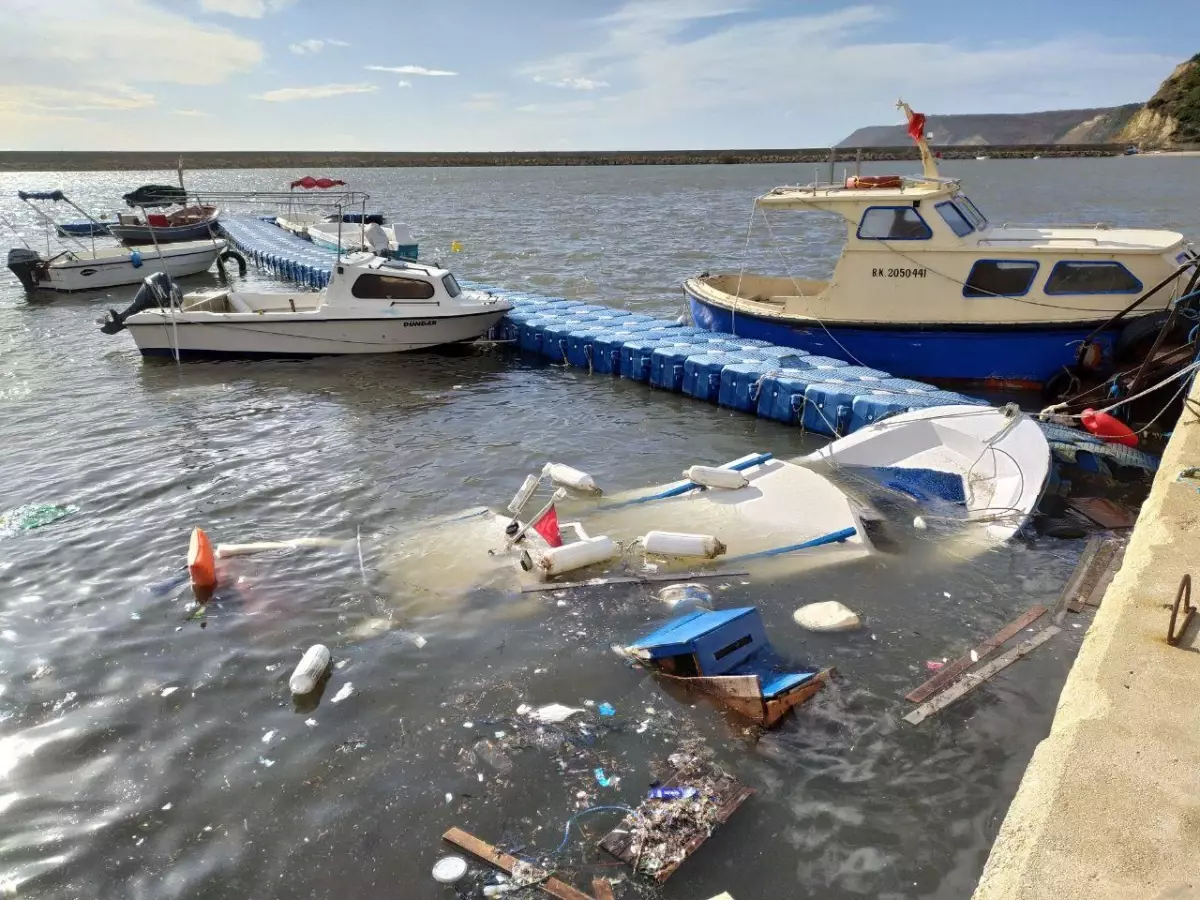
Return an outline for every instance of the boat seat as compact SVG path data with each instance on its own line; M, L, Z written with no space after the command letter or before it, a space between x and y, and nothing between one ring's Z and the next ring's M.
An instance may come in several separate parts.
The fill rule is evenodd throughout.
M147 219L148 225L154 227L170 227L170 221L166 215L160 214L148 214Z
M811 672L803 673L783 673L772 677L762 684L762 693L764 698L772 699L788 692L810 680L817 673Z

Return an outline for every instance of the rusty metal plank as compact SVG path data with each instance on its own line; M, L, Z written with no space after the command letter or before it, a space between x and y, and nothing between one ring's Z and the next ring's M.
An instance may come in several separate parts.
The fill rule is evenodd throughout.
M491 865L511 875L519 860L500 851L492 845L475 837L461 829L455 827L450 829L443 835L443 839ZM531 877L546 876L538 885L540 890L560 900L593 900L589 896L540 870L534 869Z
M988 657L1006 642L1046 613L1047 609L1043 606L1037 605L1028 610L1020 617L980 644L967 654L942 668L931 678L907 694L906 699L919 704L955 681L972 666Z
M1021 658L1027 655L1062 630L1057 626L1051 625L1024 641L940 694L932 700L924 704L904 717L905 721L914 725L921 724L925 719L955 702Z
M593 895L596 900L614 900L614 896L611 883L608 879L601 877L594 877L592 885Z
M1104 529L1128 528L1133 527L1136 522L1136 514L1125 507L1121 506L1106 498L1094 497L1073 497L1067 500L1067 505Z

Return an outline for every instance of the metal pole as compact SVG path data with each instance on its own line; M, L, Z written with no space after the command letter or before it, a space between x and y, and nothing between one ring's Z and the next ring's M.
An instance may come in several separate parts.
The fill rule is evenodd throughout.
M835 148L830 148L829 165L829 183L834 184L836 175L835 169L836 159L836 152Z
M147 222L147 226L151 236L163 273L170 279L166 261L162 254L161 248L158 242L154 227L149 225L149 217L145 207L139 207ZM169 293L168 304L172 326L173 355L176 363L180 363L180 356L177 332L177 326L175 318L173 299Z
M532 526L532 524L538 521L557 503L565 499L567 495L566 491L560 488L555 491L547 504L510 538L507 544L510 547L517 543L521 538Z
M858 148L856 151L855 164L855 178L859 177L861 174L861 167L863 156L862 148Z

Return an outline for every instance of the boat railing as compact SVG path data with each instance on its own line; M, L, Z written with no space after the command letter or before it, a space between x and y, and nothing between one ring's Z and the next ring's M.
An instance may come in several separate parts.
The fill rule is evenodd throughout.
M1030 229L1041 230L1061 228L1074 228L1100 230L1110 230L1114 227L1112 223L1106 222L1076 223L1017 223L1005 222L999 227L1015 229Z
M984 245L1003 243L1023 243L1036 242L1040 243L1069 242L1088 242L1097 247L1102 245L1102 241L1098 238L1082 236L1071 237L1032 236L1028 237L982 237L978 243Z
M787 193L832 193L857 189L848 187L847 182L850 175L847 179L826 181L816 179L806 185L782 185L774 188L763 196L767 197ZM960 180L941 176L928 176L920 174L902 174L898 176L901 180L900 191L924 186L949 187L960 185Z

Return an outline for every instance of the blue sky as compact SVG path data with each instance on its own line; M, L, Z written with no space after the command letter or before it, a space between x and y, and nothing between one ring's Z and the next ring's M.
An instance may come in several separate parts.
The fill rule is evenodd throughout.
M925 113L1004 112L1111 105L1146 100L1174 65L1200 50L1188 27L1169 27L1194 18L1194 0L1003 0L898 0L869 3L791 0L197 0L0 0L0 149L431 150L634 149L825 146L863 125L898 122L897 95Z

